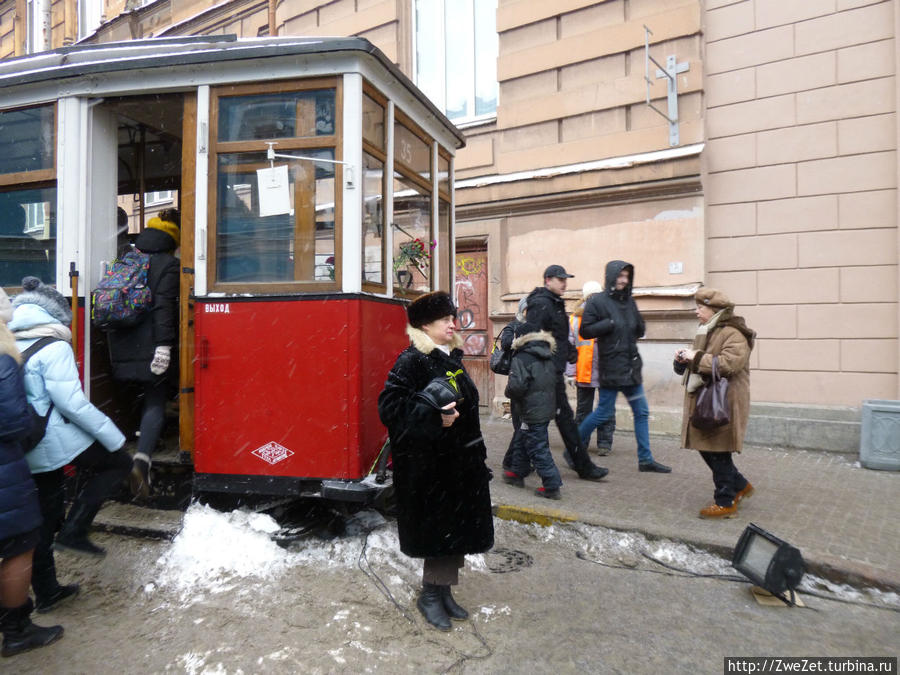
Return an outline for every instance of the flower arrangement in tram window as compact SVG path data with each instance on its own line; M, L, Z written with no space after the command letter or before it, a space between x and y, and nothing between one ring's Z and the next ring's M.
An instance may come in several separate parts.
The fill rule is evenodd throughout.
M410 241L400 244L398 252L394 258L393 264L393 268L395 272L411 266L415 267L419 272L425 275L425 270L427 266L427 261L432 257L432 252L436 245L436 240L429 243L417 238Z

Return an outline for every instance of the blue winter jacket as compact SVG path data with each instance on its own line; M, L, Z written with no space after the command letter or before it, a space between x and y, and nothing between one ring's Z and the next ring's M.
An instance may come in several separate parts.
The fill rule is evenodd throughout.
M0 356L0 540L29 532L39 526L42 522L36 488L24 456L21 441L30 426L31 420L27 409L24 385L19 364L12 356L3 352Z
M125 441L125 437L112 421L89 401L83 392L71 346L66 341L58 341L45 346L30 358L25 367L25 384L28 400L39 414L45 415L52 401L54 405L44 438L26 457L33 474L55 470L67 464L97 440L110 452L120 449ZM31 304L23 304L15 308L9 328L13 333L33 329L42 325L59 322L41 307ZM23 352L39 338L19 339L17 334L17 347Z

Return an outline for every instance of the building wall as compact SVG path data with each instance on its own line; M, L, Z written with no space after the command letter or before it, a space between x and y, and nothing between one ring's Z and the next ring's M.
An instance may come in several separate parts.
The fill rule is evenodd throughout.
M707 206L707 283L726 289L760 336L753 363L753 394L758 401L857 406L865 399L898 397L898 300L896 62L894 2L869 0L818 0L814 2L784 2L780 0L707 0L704 18L706 37L707 148L704 187Z
M541 282L539 273L548 263L562 263L575 274L568 297L573 307L584 280L602 280L605 261L621 257L637 264L637 300L648 321L648 338L642 346L652 409L680 417L680 388L670 372L670 351L693 336L691 290L700 282L724 288L760 335L752 360L754 401L793 406L792 419L819 405L856 410L864 398L900 398L898 371L897 98L896 0L497 0L499 106L495 120L466 128L467 146L456 156L457 237L487 243L490 274L489 303L495 333L510 317L519 298ZM412 78L412 0L284 0L276 5L278 35L354 35L368 38ZM159 0L132 11L133 2L109 1L106 22L91 40L101 42L139 37L231 32L249 38L268 31L267 3L260 0ZM659 62L672 55L690 68L678 76L681 154L670 154L667 122L645 104L644 24L652 30L651 53ZM0 0L0 57L10 56L12 0ZM665 111L665 82L652 84L653 105ZM558 170L606 160L577 170Z

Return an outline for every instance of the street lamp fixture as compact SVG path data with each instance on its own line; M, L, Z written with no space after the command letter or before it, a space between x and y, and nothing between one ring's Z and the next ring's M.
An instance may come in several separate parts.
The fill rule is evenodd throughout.
M804 565L800 550L754 524L750 523L741 536L735 548L732 561L732 566L756 584L791 606L795 604L795 589L804 575ZM789 600L784 595L786 590L789 594Z

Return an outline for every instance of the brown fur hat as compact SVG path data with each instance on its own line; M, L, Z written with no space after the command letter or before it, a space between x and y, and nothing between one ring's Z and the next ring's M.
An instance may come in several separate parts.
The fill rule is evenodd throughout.
M415 328L420 328L424 325L449 315L457 317L457 309L454 305L450 296L445 291L435 291L419 297L408 306L407 311L409 323Z
M699 305L705 305L715 309L734 308L734 303L721 291L714 288L706 287L698 290L695 294L695 302Z

